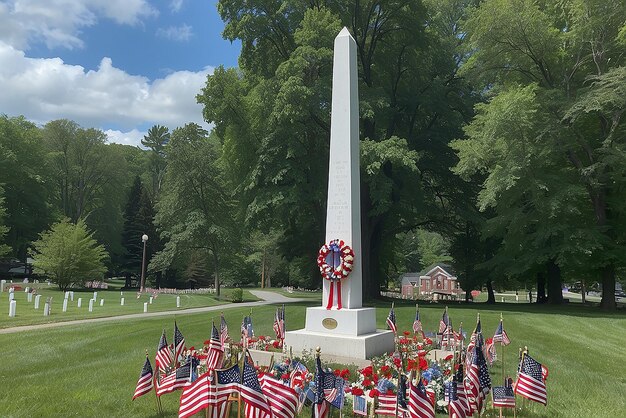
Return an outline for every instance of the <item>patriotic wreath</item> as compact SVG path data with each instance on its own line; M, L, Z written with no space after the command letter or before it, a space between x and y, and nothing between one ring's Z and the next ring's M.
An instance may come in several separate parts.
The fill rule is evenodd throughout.
M343 240L335 239L326 244L324 244L319 251L317 261L322 277L327 280L334 281L338 281L348 276L352 270L353 263L355 255L351 247L345 244ZM340 257L337 264L336 256Z

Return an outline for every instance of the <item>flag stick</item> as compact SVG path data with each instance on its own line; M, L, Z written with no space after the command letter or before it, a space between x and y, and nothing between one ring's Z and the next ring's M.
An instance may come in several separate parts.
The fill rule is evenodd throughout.
M161 412L159 408L158 397L156 393L156 372L158 371L158 367L153 374L152 380L153 378L153 386L155 394L155 401L157 409L157 414L161 414L159 413ZM148 351L149 350L145 349L146 357L148 358L149 356Z

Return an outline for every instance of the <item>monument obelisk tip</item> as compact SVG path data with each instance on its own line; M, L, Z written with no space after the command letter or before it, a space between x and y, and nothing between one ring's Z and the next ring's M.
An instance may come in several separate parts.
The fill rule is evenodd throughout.
M345 37L347 36L352 37L352 36L349 31L347 27L344 26L342 30L341 30L337 36L337 38L340 37Z

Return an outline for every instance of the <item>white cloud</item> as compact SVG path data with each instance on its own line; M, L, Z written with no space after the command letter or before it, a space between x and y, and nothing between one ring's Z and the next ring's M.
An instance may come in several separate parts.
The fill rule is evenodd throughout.
M159 13L144 0L8 0L0 3L0 40L24 51L34 41L43 41L48 48L63 47L71 49L84 47L83 42L80 38L81 29L96 24L99 18L108 18L120 24L136 25L143 18L155 15Z
M182 42L187 41L191 38L192 34L192 27L188 25L184 24L178 27L171 26L167 28L159 28L156 33L157 36L170 40Z
M172 11L173 12L179 12L181 9L183 5L184 0L171 0L170 3L170 8Z
M110 143L116 143L126 145L141 146L141 141L146 134L147 136L147 132L136 130L138 129L133 129L130 131L124 132L117 130L113 130L109 129L104 131L107 136Z
M176 71L162 78L151 81L146 77L129 74L114 66L110 58L103 58L97 70L88 72L81 66L65 64L60 58L43 59L27 57L24 53L0 41L0 114L23 115L34 122L42 124L54 119L65 118L73 120L86 127L114 127L126 131L153 124L161 124L173 128L192 121L207 126L202 119L202 106L196 103L195 97L205 85L207 75L213 70L209 68L198 72L186 71Z

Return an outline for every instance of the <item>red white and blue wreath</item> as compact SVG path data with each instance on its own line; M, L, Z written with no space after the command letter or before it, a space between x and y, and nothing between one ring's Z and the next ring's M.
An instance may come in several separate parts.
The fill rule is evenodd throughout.
M337 287L337 309L342 309L341 292L341 280L347 277L352 270L355 254L351 247L345 244L344 240L334 239L321 247L318 254L317 263L323 278L330 281L330 288L327 309L331 309L334 297L334 287Z

